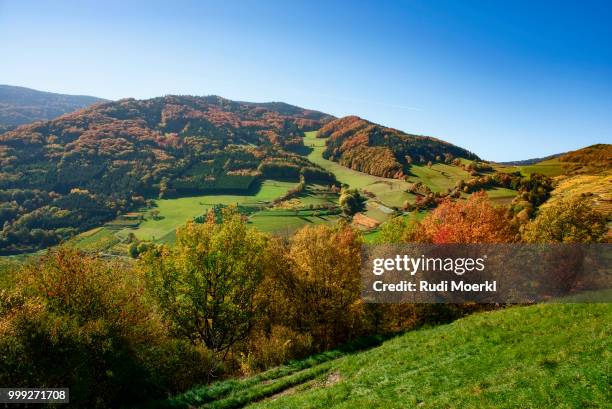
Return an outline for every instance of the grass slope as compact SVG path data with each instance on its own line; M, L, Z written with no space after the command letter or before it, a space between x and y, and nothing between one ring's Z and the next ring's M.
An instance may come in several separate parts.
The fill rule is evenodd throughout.
M405 200L413 200L413 195L405 192L412 184L401 180L385 178L374 176L348 168L337 163L323 158L322 154L325 148L325 143L326 139L316 137L317 131L305 132L304 143L308 148L312 149L307 157L312 162L335 174L337 181L348 185L352 188L364 189L374 193L386 206L401 206Z
M209 408L236 408L252 402L251 408L466 408L541 408L605 407L610 397L609 377L612 354L612 304L549 304L526 307L515 307L500 311L476 314L446 325L409 332L368 351L326 359L316 358L269 371L254 377L222 382L193 390L166 403L165 407L187 407L187 402L194 407Z
M336 175L337 180L348 185L353 188L363 189L373 193L380 202L387 206L401 207L406 200L412 204L415 200L416 196L405 191L414 183L420 182L426 185L434 192L444 192L448 189L452 189L459 180L466 180L470 178L469 173L459 167L442 163L434 163L431 167L414 165L410 167L410 173L407 181L374 176L350 169L335 162L323 158L322 154L325 148L325 139L316 137L317 131L305 132L304 145L311 150L307 157L312 162L317 164ZM509 201L515 196L517 192L507 189L494 189L488 192L491 198L502 203ZM516 167L504 167L506 171L518 170Z
M479 314L440 327L412 332L392 340L373 350L339 359L327 372L328 380L331 373L338 381L328 386L323 382L303 392L273 400L265 401L253 406L259 408L400 408L411 407L434 408L526 408L547 407L564 408L587 407L604 407L610 398L609 380L612 343L612 304L553 304L512 308L502 311Z

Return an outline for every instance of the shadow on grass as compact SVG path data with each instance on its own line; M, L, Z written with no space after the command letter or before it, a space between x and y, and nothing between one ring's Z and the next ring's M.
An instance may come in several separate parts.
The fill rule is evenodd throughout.
M290 388L311 380L329 371L332 362L347 355L380 346L383 342L401 334L383 335L360 338L343 345L337 349L316 354L301 360L292 361L283 366L277 367L248 378L240 379L229 379L193 388L182 394L168 399L148 402L139 407L139 409L186 409L196 407L222 409L239 408L251 403L267 398Z

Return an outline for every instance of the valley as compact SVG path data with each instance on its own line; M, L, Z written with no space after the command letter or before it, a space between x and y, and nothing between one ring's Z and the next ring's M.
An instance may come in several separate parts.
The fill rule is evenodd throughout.
M273 180L264 180L259 186L244 194L210 194L153 200L152 206L124 214L102 226L84 232L69 241L84 251L100 252L111 255L123 256L127 254L127 245L134 240L173 244L175 236L175 230L191 219L206 216L207 212L217 206L237 205L248 218L249 224L261 231L288 236L305 225L320 224L334 224L340 217L339 212L331 210L338 207L338 193L330 191L327 185L308 183L303 191L290 199L273 203L298 185L294 182ZM414 203L417 195L408 191L414 183L421 182L435 192L444 192L453 188L458 181L468 179L470 173L459 167L438 162L430 167L414 165L410 168L411 173L407 180L380 177L353 170L322 157L327 138L317 138L317 131L308 131L304 133L303 143L306 151L306 159L333 174L338 182L360 190L369 196L364 211L354 218L353 224L366 233L366 241L374 240L379 226L390 218L401 214L417 220L424 216L424 211L404 212L400 210L405 202ZM513 189L493 188L488 190L491 199L501 204L508 203L517 194Z

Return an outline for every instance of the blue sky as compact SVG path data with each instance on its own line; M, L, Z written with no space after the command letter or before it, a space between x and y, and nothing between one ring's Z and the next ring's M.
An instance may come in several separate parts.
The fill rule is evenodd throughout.
M435 136L472 150L485 159L502 161L531 158L612 141L612 7L610 2L582 1L399 1L395 2L269 1L208 1L38 2L0 0L0 82L56 92L93 95L113 99L127 97L146 98L167 94L220 95L232 99L252 101L281 101L342 116L352 114L405 131Z

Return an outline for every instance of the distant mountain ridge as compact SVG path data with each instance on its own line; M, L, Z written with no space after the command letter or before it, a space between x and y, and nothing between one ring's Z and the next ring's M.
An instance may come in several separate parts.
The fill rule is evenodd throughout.
M16 128L18 126L42 120L49 120L64 114L78 110L99 102L106 102L107 100L91 96L79 95L70 95L39 91L33 89L22 87L6 85L0 85L0 133Z
M409 167L413 164L423 164L439 162L445 162L449 163L456 158L462 158L474 160L479 159L475 154L467 150L433 137L409 134L399 130L382 126L355 116L349 116L329 122L319 130L318 137L328 138L324 155L328 159L336 161L343 165L355 170L377 176L392 178L400 178L409 173Z
M517 166L533 165L546 160L554 159L566 154L568 152L562 152L564 153L560 153L549 155L544 157L513 161L503 162L496 162L502 165Z

